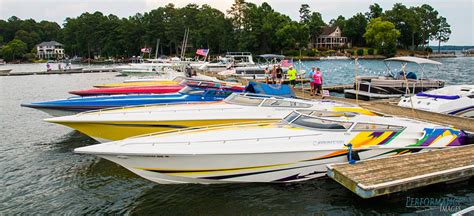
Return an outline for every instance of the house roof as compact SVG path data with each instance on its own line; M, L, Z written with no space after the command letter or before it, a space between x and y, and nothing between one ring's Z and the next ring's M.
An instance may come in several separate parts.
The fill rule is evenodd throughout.
M62 46L64 45L56 41L50 41L48 42L43 42L37 45L38 46Z
M328 26L324 27L322 31L321 36L327 36L333 33L338 27L339 26Z

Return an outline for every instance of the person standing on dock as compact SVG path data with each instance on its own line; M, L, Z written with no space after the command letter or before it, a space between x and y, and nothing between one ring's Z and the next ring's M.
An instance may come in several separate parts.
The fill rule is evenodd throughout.
M289 66L289 70L287 71L287 75L289 82L290 85L293 89L296 83L296 77L297 73L296 69L293 68L293 66Z
M320 72L320 68L317 68L315 73L313 75L313 80L315 88L315 94L318 95L323 95L322 82L322 73Z
M276 65L274 65L272 70L271 72L272 84L276 84L277 73L276 70Z
M312 67L311 71L308 73L307 77L309 78L310 84L310 95L313 96L314 96L315 90L315 84L313 78L314 73L315 75L315 67Z
M264 69L265 79L266 84L268 84L270 76L270 72L268 67L267 67Z
M282 84L282 81L283 71L280 65L278 65L278 67L276 69L276 77L278 81L279 84Z

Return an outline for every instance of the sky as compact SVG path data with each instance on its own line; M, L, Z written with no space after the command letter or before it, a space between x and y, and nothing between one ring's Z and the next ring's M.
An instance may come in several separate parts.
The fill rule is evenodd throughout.
M399 2L407 6L419 6L423 4L428 4L435 8L441 16L446 17L448 22L451 26L452 33L447 45L474 45L474 0L382 0L377 1L369 0L266 0L276 11L286 14L295 20L299 19L299 9L302 4L308 4L311 10L320 12L326 23L342 14L347 19L359 12L366 13L370 5L377 2L384 10L389 9L396 3ZM7 19L12 16L16 16L22 19L34 18L36 21L43 20L54 21L62 25L66 17L74 17L78 16L84 12L91 12L100 11L105 14L114 14L120 17L127 17L139 13L143 13L167 4L172 3L178 7L182 7L190 3L194 3L200 5L207 4L224 12L232 6L234 0L0 0L0 19ZM246 1L260 5L265 0L248 0ZM437 42L431 42L431 44L437 45Z

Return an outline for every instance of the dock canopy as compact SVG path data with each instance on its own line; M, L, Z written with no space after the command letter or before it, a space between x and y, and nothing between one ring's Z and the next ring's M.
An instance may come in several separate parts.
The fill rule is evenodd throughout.
M245 92L260 94L271 95L279 96L284 97L295 97L295 93L294 92L290 87L289 85L272 84L268 84L251 81L250 81L246 87Z
M400 57L395 57L386 59L383 61L395 61L410 62L418 64L429 64L438 65L442 65L442 63L428 59L415 57L407 56L404 56Z

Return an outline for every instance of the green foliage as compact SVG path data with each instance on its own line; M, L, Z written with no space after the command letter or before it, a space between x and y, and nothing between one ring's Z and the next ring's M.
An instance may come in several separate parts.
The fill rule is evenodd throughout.
M18 58L16 57L22 57L27 51L27 44L22 41L17 39L13 39L12 41L3 46L0 52L1 53L3 58L8 61L15 60Z
M127 18L120 18L112 14L108 15L99 12L91 13L84 13L77 17L66 18L62 29L57 23L46 21L37 22L32 19L22 20L14 16L6 20L0 20L0 46L17 38L27 44L27 50L32 50L39 42L55 40L64 43L67 54L72 57L76 55L86 57L97 55L104 57L127 57L140 55L140 48L147 47L152 49L153 56L158 38L160 42L159 54L179 55L185 29L189 28L188 53L191 56L196 48L209 48L212 55L221 54L227 51L249 51L255 53L280 53L286 50L297 50L306 48L309 42L314 42L326 25L319 12L310 10L309 4L302 4L299 11L300 18L299 22L291 20L289 16L276 11L266 2L259 5L242 0L236 0L226 14L208 5L191 4L178 8L172 3L142 14L138 13ZM332 19L328 25L340 27L344 36L348 37L354 46L366 46L368 41L381 52L391 53L398 45L407 48L413 45L413 49L424 45L429 40L437 39L440 43L448 41L451 32L450 26L443 17L438 17L438 12L428 4L409 8L397 2L391 9L385 11L377 4L369 5L369 12L355 14L347 20L342 16ZM390 22L399 33L399 37L394 31L386 33L380 30L369 32L368 23L377 19ZM23 56L14 53L11 47L5 47L1 55L7 54L8 58L19 58ZM307 55L320 55L308 50Z
M310 19L310 15L311 11L310 12L309 5L307 4L302 4L299 11L300 15L300 22L303 23L308 23Z
M23 55L24 56L22 57L30 62L32 62L34 59L35 61L36 55L35 53L27 53Z
M390 56L395 54L396 48L396 43L397 39L400 35L399 31L395 29L395 25L388 21L384 21L380 18L373 18L369 23L366 30L364 37L367 43L374 46L378 48L381 54L388 55Z
M375 53L373 48L369 48L367 51L368 55L374 55L374 53Z
M344 31L346 23L345 17L341 15L339 15L336 19L332 19L329 24L331 26L337 26L343 31Z
M284 55L289 56L290 56L294 57L299 56L299 50L287 50L284 54Z
M362 49L358 49L357 52L358 57L359 56L363 56L364 54L364 50Z
M363 46L365 45L365 41L363 35L365 31L367 25L367 21L365 16L361 13L358 13L346 21L345 26L343 30L343 35L351 39L353 47L354 46Z
M429 53L432 53L433 51L431 47L426 47L424 50Z
M317 50L312 49L307 51L306 50L306 55L312 57L319 55L318 54Z
M441 42L447 42L449 39L451 32L450 25L447 23L446 18L441 16L439 19L439 25L437 29L438 31L435 37L436 40L438 40L438 52L440 52L440 46Z
M369 6L369 10L371 11L365 13L365 15L368 21L369 20L375 18L381 17L383 14L383 10L380 6L379 4L375 3L374 4Z

